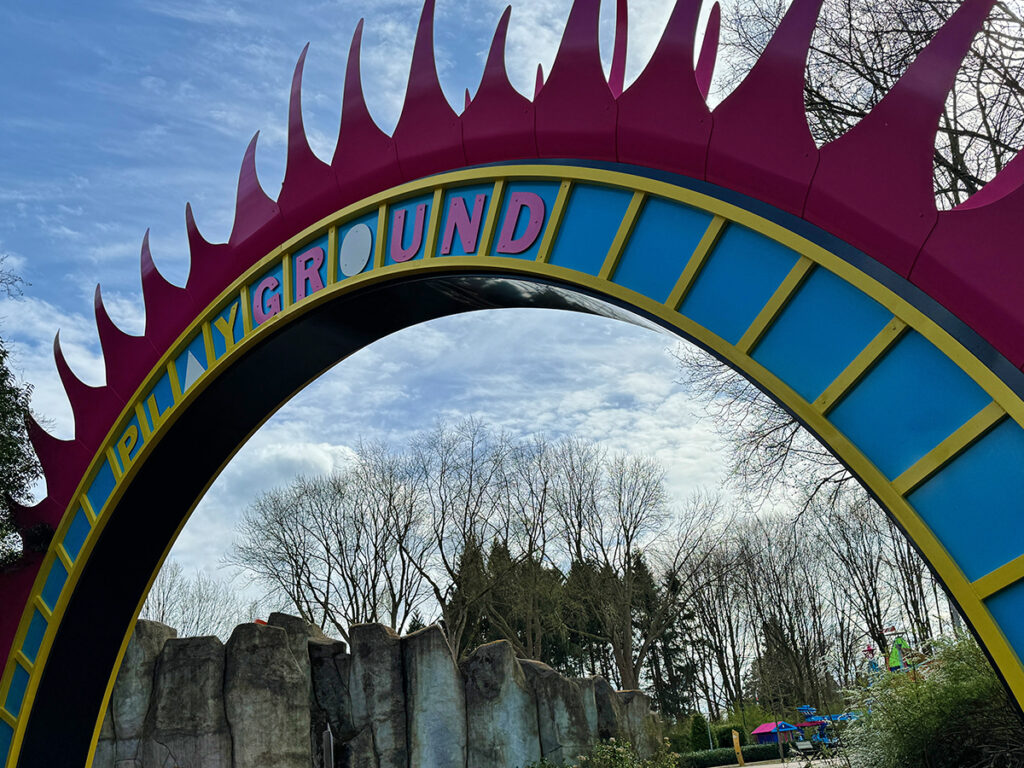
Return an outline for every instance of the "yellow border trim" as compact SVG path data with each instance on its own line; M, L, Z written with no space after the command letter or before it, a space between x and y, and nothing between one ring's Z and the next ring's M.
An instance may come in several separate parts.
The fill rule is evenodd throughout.
M1019 701L1024 701L1024 667L980 599L1024 576L1024 556L972 584L900 492L855 446L826 419L827 411L909 327L923 335L982 387L1009 417L1024 425L1024 402L978 358L921 311L838 256L771 221L719 199L661 181L603 169L549 165L523 165L470 169L416 181L381 193L332 214L275 249L230 285L178 338L128 402L81 481L54 538L54 546L62 539L79 504L94 524L62 592L37 657L17 722L8 765L15 765L27 719L55 631L84 566L108 520L105 510L116 504L136 472L166 431L225 366L229 366L256 338L298 318L324 302L410 272L502 273L557 281L609 297L661 321L714 352L727 363L770 392L798 416L861 478L917 545L963 609ZM812 405L742 351L675 311L729 222L745 226L793 250L857 288L893 312L894 319L833 384L830 398ZM323 235L328 228L376 210L379 215L374 269L320 290L250 332L209 369L188 393L175 392L176 402L163 425L141 448L98 517L84 495L100 464L106 460L106 450L134 411L134 403L149 391L164 372L169 370L173 387L177 384L173 362L192 336L214 312L236 297L245 297L246 285L272 262ZM572 183L595 183L676 201L708 212L714 217L666 303L660 303L608 281L545 263L554 243L568 191ZM506 184L516 180L561 180L559 199L551 213L541 246L548 249L537 262L484 255L413 261L384 267L388 202L447 185L484 179ZM32 598L25 607L13 647L20 649L33 604ZM48 554L30 595L38 595L55 552ZM8 659L0 686L0 696L6 691L17 654ZM97 733L102 721L102 711L98 714Z
M996 403L990 403L917 462L892 481L892 485L898 493L905 495L909 494L998 424L1006 415L1004 410Z
M725 217L717 214L712 218L705 232L691 256L665 304L672 310L677 310L684 300L711 253L714 249L727 227L728 221Z
M573 182L565 179L561 183L541 241L536 259L537 263L548 263L552 250L561 226L572 190Z
M813 404L814 408L824 415L828 414L868 373L908 330L908 326L904 321L894 317L839 375L825 390Z
M427 237L424 249L424 259L429 259L435 256L437 246L438 232L442 215L442 208L446 190L444 187L438 187L434 191L431 203L431 209L429 221L427 229Z
M494 184L488 203L488 208L484 223L478 248L478 253L482 256L491 255L498 220L504 200L505 179L498 179Z
M985 599L1005 588L1024 579L1024 554L973 582L973 587L980 598Z
M815 265L810 259L801 256L783 281L766 304L754 319L737 344L738 349L749 355L759 343L768 330L809 275Z
M631 237L646 200L646 194L642 192L635 192L628 206L599 273L600 279L612 280L627 243Z

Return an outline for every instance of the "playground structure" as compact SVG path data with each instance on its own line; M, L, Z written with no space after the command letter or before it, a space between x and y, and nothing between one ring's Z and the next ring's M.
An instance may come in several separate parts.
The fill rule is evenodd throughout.
M129 336L112 324L97 289L96 318L106 366L106 385L93 388L76 379L55 342L55 359L75 415L75 438L61 442L33 424L29 431L46 475L47 498L15 513L21 529L48 525L55 532L46 553L27 552L17 568L0 576L0 643L7 653L0 684L0 762L9 767L88 763L117 666L152 578L195 504L241 444L289 397L338 361L393 331L447 314L496 307L547 307L592 313L652 325L696 342L748 377L798 417L860 480L908 535L953 596L1018 702L1024 701L1024 531L1019 524L1024 436L1024 268L1018 255L1024 201L1024 159L1017 158L975 196L951 211L936 211L932 187L932 154L938 118L962 58L993 0L966 0L886 97L850 133L818 149L802 112L803 70L821 0L795 0L751 74L713 111L706 105L717 35L713 22L694 67L698 0L678 0L654 57L634 83L623 88L627 27L621 0L611 75L602 72L598 43L599 0L575 0L553 68L531 101L511 88L505 71L504 42L510 11L501 18L478 90L458 115L443 97L434 65L432 0L421 15L403 113L392 137L374 125L363 100L359 71L360 24L350 51L337 149L330 165L314 157L304 134L300 100L304 50L293 79L286 177L276 201L264 192L255 174L255 137L242 160L233 233L224 245L206 242L186 208L192 268L184 288L164 281L143 241L141 267L147 318L144 337Z

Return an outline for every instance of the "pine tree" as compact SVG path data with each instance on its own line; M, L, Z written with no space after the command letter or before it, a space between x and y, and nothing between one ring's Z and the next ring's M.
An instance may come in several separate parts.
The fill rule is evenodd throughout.
M702 713L698 712L691 717L691 730L690 734L691 744L691 748L695 751L707 750L713 748L710 739L710 733L707 721Z
M31 387L20 383L9 367L9 354L6 344L0 338L0 567L6 566L18 558L22 548L22 541L11 515L11 501L24 502L29 498L32 486L41 473L39 465L28 438L25 421L30 412ZM0 290L6 291L9 297L20 293L21 279L4 267L4 257L0 254ZM38 531L22 532L31 546L49 538Z
M7 565L17 557L22 547L11 514L11 501L25 501L28 497L34 481L39 477L40 469L26 432L25 419L29 412L30 386L21 386L8 365L8 350L0 339L0 566Z

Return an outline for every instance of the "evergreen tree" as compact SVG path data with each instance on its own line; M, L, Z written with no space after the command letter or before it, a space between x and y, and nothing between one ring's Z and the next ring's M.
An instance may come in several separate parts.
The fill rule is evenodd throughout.
M706 719L702 713L696 712L691 719L691 728L690 732L691 746L694 751L708 750L713 748L710 738L710 733L708 723Z
M6 344L0 338L0 568L18 559L23 544L11 515L11 503L28 501L33 483L40 475L40 467L28 438L25 422L30 412L31 387L20 383L9 367L9 354ZM0 257L0 290L5 290L9 296L19 293L20 279L2 267L4 258ZM38 545L49 538L41 531L21 531L29 546Z

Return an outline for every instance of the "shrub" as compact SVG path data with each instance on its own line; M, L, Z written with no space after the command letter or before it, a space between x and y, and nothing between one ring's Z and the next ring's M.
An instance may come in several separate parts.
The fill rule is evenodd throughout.
M736 760L734 749L730 749L718 748L720 749L696 751L687 755L683 755L678 762L678 768L710 768L713 766L718 766L735 764Z
M712 750L705 750L680 756L677 764L679 768L711 768L715 766L732 765L736 763L735 751L731 748L720 748ZM765 745L749 745L741 748L745 761L752 762L778 758L778 748L776 744L769 744Z
M596 746L591 754L579 757L569 768L676 768L679 755L671 751L666 739L658 751L652 758L642 761L638 758L632 746L627 742L617 741L613 738ZM545 759L533 764L527 768L555 768L556 764Z
M732 735L732 730L738 731L739 741L741 747L746 746L748 742L747 735L741 724L737 723L727 723L714 726L713 731L715 743L719 748L733 748Z
M709 750L709 729L707 721L701 713L697 712L692 716L690 733L691 749L695 751Z
M750 762L777 759L779 755L778 745L774 743L770 744L754 745L743 746L741 750L745 760Z
M853 768L918 768L953 768L969 765L978 768L1019 765L1024 761L1024 733L1021 721L1001 684L978 645L969 636L954 640L937 641L933 658L918 669L905 673L883 674L869 687L860 692L853 706L865 714L858 720L850 724L842 736Z

